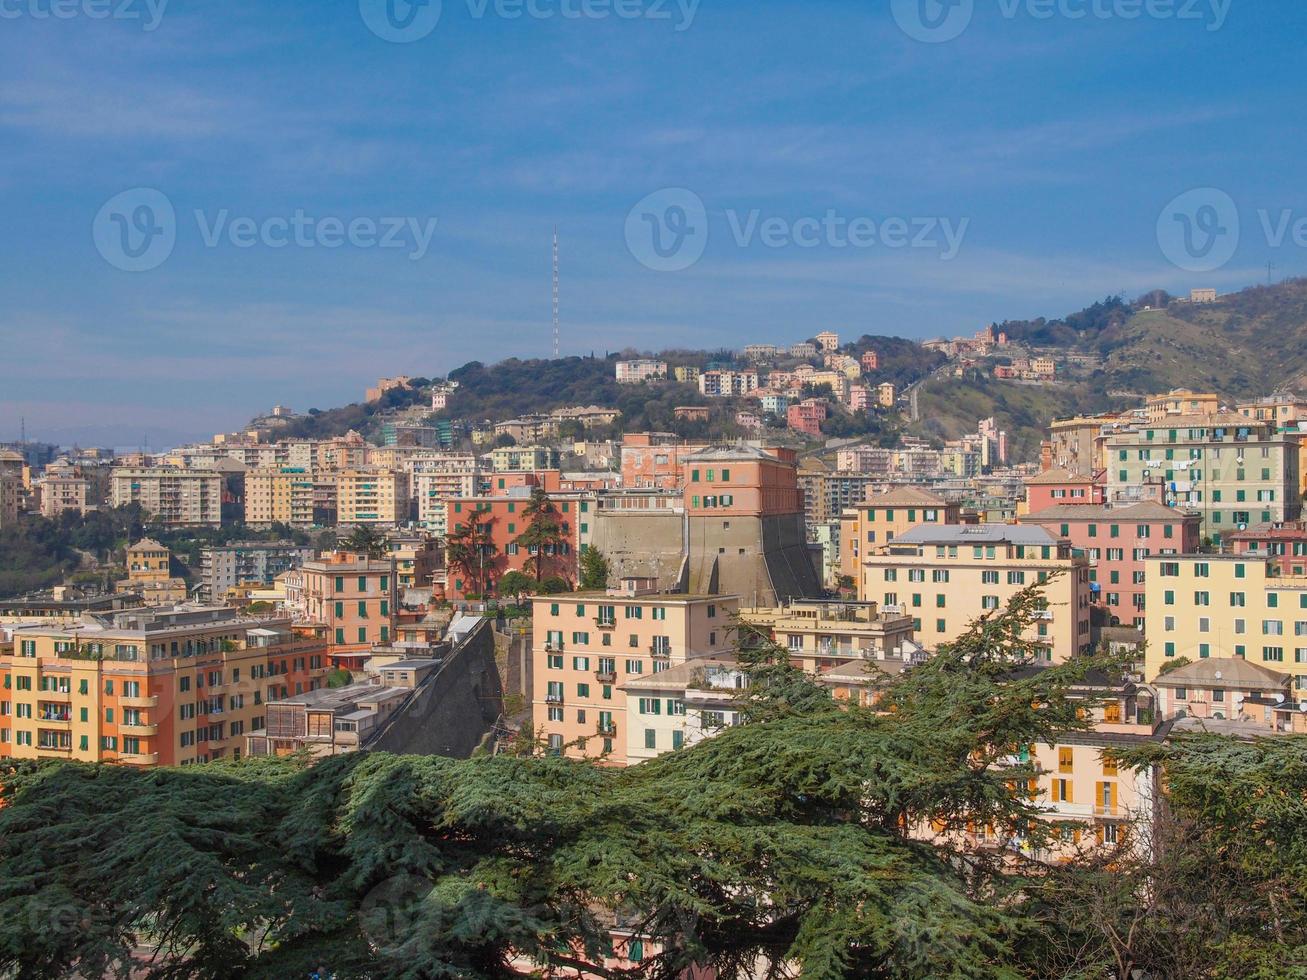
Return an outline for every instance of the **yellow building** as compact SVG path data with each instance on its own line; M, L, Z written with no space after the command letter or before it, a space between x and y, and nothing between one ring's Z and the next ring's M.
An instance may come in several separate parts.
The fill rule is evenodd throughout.
M1181 388L1163 394L1151 395L1146 399L1145 408L1146 419L1151 422L1164 421L1168 416L1183 415L1214 415L1220 410L1220 399L1218 395L1210 393L1198 393Z
M297 526L311 526L314 522L314 478L310 470L296 467L254 469L248 472L245 481L245 523L258 526L279 523Z
M841 518L840 541L841 574L853 577L855 582L860 578L862 557L891 542L901 534L921 524L958 524L961 516L961 507L921 488L904 486L882 493L868 496L863 502L845 510Z
M896 391L895 386L891 383L882 383L877 386L877 402L881 407L888 408L893 408L896 402Z
M410 504L408 474L392 470L368 468L344 470L336 474L337 506L337 522L344 525L361 524L397 525L409 521Z
M1154 679L1165 664L1183 656L1192 661L1211 658L1239 658L1292 676L1296 691L1307 690L1307 581L1301 577L1278 577L1267 558L1230 555L1171 555L1146 558L1146 678Z
M734 651L734 616L738 609L738 597L658 593L656 579L624 578L617 589L533 598L533 729L544 738L550 751L574 757L603 757L613 765L627 764L628 725L636 727L641 745L650 737L650 751L673 747L658 745L657 727L644 721L684 711L684 704L666 703L660 698L637 699L635 715L628 718L626 699L618 688L629 680L652 676L698 658L719 657Z
M146 605L156 606L167 605L182 601L187 597L187 588L184 578L172 576L170 550L153 539L145 538L128 547L126 551L127 577L124 583L120 583L120 590L140 593Z
M1088 565L1085 557L1074 554L1069 543L1039 526L983 524L979 525L921 525L897 537L894 542L863 558L859 598L901 610L913 618L915 641L929 648L958 639L978 617L1002 610L1012 596L1028 586L1044 583L1048 605L1029 634L1047 661L1060 662L1091 648Z

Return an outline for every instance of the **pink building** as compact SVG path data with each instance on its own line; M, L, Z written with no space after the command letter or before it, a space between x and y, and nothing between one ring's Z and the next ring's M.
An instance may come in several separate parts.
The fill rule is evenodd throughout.
M869 350L864 353L861 358L861 364L864 372L873 372L878 370L879 362L877 351Z
M1271 574L1279 576L1302 576L1307 574L1307 520L1259 524L1227 536L1225 541L1231 545L1236 554L1268 558L1273 562Z
M1032 514L1050 507L1064 505L1102 505L1105 501L1105 489L1102 481L1096 481L1092 476L1063 469L1051 469L1025 480L1027 512Z
M860 384L850 385L848 403L850 411L855 412L864 412L869 410L871 402L869 391L866 386Z
M787 423L790 429L814 437L820 437L821 433L820 425L828 417L828 407L824 400L816 399L806 399L798 404L789 406L787 410Z
M1147 502L1123 506L1075 504L1066 503L1042 509L1019 518L1021 524L1037 524L1054 534L1071 542L1073 548L1083 550L1088 559L1092 602L1101 606L1121 625L1144 626L1145 560L1149 555L1194 553L1199 548L1201 516L1195 512L1181 511L1156 503Z

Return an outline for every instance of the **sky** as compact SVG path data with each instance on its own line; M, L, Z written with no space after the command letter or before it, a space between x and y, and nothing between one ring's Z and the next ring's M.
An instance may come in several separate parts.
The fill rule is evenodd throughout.
M383 0L0 0L0 434L67 443L164 446L233 429L277 403L302 411L353 402L381 375L439 376L466 362L551 354L551 235L560 231L562 353L794 342L823 330L922 337L969 333L994 320L1064 315L1113 293L1241 287L1307 269L1305 4L1260 0Z

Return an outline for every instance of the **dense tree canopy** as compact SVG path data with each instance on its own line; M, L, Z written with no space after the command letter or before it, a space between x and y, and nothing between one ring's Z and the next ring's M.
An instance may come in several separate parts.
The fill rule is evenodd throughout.
M300 760L256 760L150 772L110 766L16 764L5 773L0 826L0 967L29 978L114 973L133 950L154 952L153 977L295 977L323 964L340 977L504 977L518 958L611 978L602 963L614 919L651 938L634 976L669 977L696 963L736 977L755 969L815 977L1108 977L1117 969L1109 944L1091 942L1099 923L1071 919L1075 896L1100 893L1111 872L1089 864L1054 873L914 839L906 831L927 821L1037 827L1032 802L1009 786L1030 771L1012 758L1012 746L1050 739L1080 725L1072 690L1094 659L1012 676L1012 665L1029 661L1021 633L1037 600L1026 596L1013 611L984 621L955 646L889 684L884 711L839 704L770 646L745 654L753 681L741 704L747 721L695 746L625 770L533 753L461 760L363 753L307 765ZM1287 738L1236 760L1201 743L1164 749L1166 763L1178 809L1209 827L1213 861L1247 862L1260 882L1302 870L1304 747ZM1268 891L1287 944L1299 937L1301 878ZM1231 801L1221 783L1243 792L1273 764L1287 786L1271 799ZM1087 960L1055 973L1067 921L1086 936ZM1265 938L1272 917L1252 915L1243 925ZM1064 875L1087 876L1075 890Z

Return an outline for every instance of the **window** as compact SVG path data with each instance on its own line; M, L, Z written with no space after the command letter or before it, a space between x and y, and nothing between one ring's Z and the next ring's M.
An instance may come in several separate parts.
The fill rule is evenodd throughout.
M1071 773L1073 770L1073 749L1069 747L1061 747L1058 751L1058 771L1061 773Z

